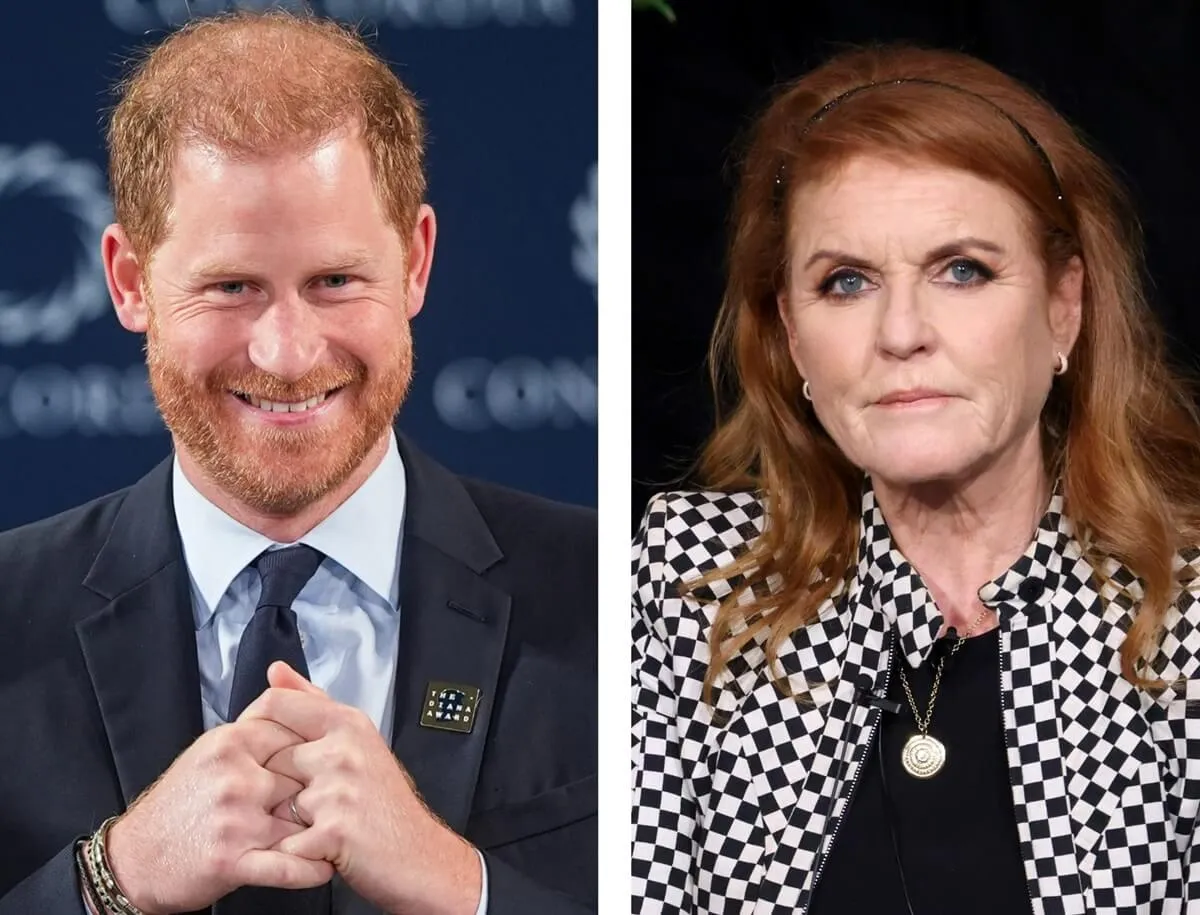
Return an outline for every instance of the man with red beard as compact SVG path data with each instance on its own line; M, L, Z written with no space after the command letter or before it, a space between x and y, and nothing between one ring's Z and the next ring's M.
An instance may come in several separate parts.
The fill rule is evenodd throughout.
M121 325L145 336L152 388L174 443L174 455L132 488L0 537L0 607L13 656L0 687L0 915L168 912L451 915L592 912L595 898L595 525L592 513L458 478L429 460L391 428L413 373L410 322L424 303L436 237L434 213L423 201L422 126L416 104L387 67L355 35L330 22L273 12L195 21L152 50L124 86L108 132L116 220L101 239L109 287Z

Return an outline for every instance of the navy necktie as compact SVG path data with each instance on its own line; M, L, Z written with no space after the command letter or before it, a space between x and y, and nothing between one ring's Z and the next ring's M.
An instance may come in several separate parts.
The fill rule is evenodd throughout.
M292 603L324 559L324 555L311 547L298 545L261 554L254 564L262 579L262 590L256 610L239 643L230 700L228 721L232 721L268 687L266 670L275 660L283 660L307 678L308 673ZM327 885L299 891L251 886L241 888L217 903L213 911L219 915L324 915L331 910L331 886Z
M254 563L262 581L262 592L253 617L243 633L238 648L227 720L234 721L267 687L267 669L274 661L283 660L307 679L308 673L292 603L317 569L324 557L322 553L305 544L262 553Z

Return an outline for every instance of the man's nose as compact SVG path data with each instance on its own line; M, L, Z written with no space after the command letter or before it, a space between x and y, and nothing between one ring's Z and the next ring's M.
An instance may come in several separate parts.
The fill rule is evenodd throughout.
M319 364L326 347L319 317L314 308L297 294L273 301L254 322L249 348L249 357L254 366L287 382L296 382Z

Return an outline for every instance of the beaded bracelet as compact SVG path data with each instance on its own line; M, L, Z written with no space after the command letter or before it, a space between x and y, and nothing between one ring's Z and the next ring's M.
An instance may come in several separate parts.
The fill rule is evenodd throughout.
M104 911L92 888L92 880L86 860L86 849L90 839L80 839L75 846L75 862L80 881L80 889L89 913L98 913L104 915Z
M107 915L146 915L131 903L119 886L113 873L107 856L106 841L108 832L118 817L113 816L103 822L98 830L86 844L86 853L79 853L84 866L82 870L93 901L98 901L100 911Z

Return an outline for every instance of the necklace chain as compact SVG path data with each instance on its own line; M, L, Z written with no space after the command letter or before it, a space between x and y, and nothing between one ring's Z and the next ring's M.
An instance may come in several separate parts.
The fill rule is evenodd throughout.
M950 649L948 656L943 656L939 661L935 674L929 700L923 720L914 697L907 677L903 669L900 670L902 684L914 716L918 731L922 736L926 736L930 725L941 680L947 657L952 657L961 647L964 642L973 635L974 631L983 621L990 609L985 607L968 628L965 635L957 639Z

